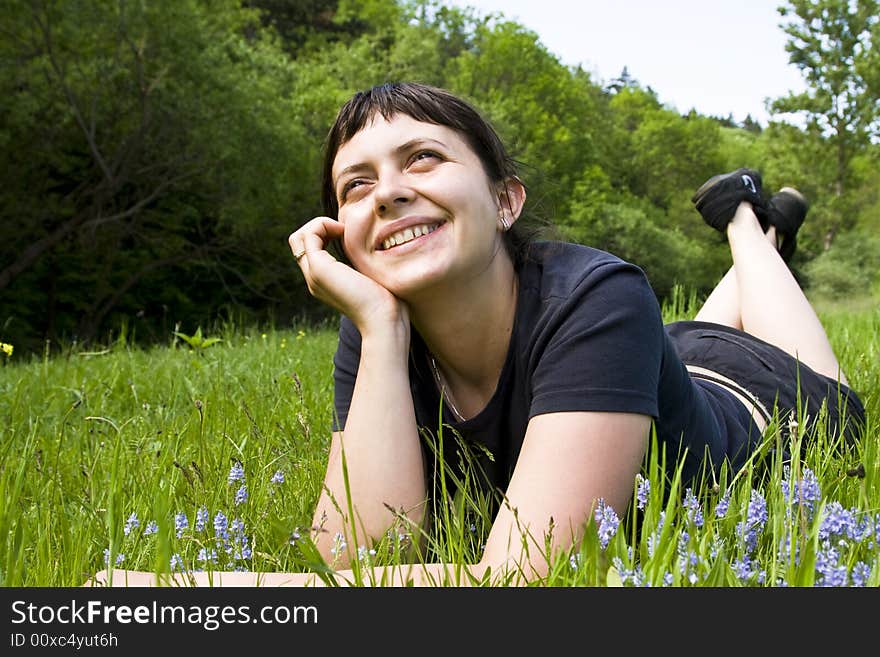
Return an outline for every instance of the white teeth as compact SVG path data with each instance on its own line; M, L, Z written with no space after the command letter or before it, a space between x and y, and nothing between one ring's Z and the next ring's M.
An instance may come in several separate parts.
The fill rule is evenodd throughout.
M382 248L386 250L399 245L403 244L423 235L427 235L439 227L435 224L429 225L419 225L406 228L401 231L394 234L385 239L382 243Z

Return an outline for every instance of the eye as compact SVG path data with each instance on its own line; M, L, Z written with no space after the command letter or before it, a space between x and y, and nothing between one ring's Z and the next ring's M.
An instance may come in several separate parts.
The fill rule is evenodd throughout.
M434 160L438 161L442 159L440 155L433 151L429 150L420 150L411 156L411 164L426 163Z
M368 182L364 179L356 178L347 182L342 188L340 194L340 200L345 201L349 193L358 188L362 186Z

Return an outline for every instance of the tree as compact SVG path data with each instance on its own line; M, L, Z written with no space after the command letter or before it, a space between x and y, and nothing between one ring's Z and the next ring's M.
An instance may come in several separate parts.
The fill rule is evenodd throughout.
M866 149L880 128L880 107L877 100L880 93L877 48L878 27L880 4L875 0L791 0L787 5L779 8L780 15L791 20L781 25L789 38L786 46L790 62L800 70L810 88L806 92L790 94L773 102L771 106L774 112L802 113L805 117L808 131L828 143L834 163L834 174L830 191L840 200L854 183L851 166L852 160ZM847 213L842 208L837 220L830 226L826 242L830 245L834 235L846 222Z
M2 156L0 224L4 232L0 273L0 296L6 320L13 317L45 337L56 332L94 338L115 309L131 315L153 302L177 310L194 307L193 299L218 301L239 284L257 291L247 267L235 266L256 243L253 233L267 234L268 225L282 220L297 192L296 182L310 179L299 167L302 138L288 91L294 73L286 57L269 42L245 36L257 17L234 0L136 3L123 0L13 2L0 37L0 90L5 100L0 113Z
M616 94L622 89L633 87L639 87L639 82L630 74L627 66L625 65L617 78L614 78L608 82L605 88L606 91L611 94Z
M607 96L583 69L565 67L539 40L536 34L514 22L502 20L478 26L473 37L473 45L450 64L449 86L472 101L488 114L515 158L524 164L532 207L540 206L539 212L555 218L567 211L571 190L583 171L599 161L607 160L611 149L611 119L607 110Z
M683 118L678 112L663 106L652 92L636 87L628 87L615 94L610 101L617 139L614 174L636 196L645 197L658 207L668 209L676 198L689 197L693 190L713 172L721 171L722 163L719 151L720 129L717 120L697 115L694 111Z
M760 134L763 129L759 121L753 118L749 112L745 118L742 123L742 128L747 131L756 134Z

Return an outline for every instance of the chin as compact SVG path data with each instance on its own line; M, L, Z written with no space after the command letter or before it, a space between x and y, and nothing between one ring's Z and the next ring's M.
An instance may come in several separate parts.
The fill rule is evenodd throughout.
M397 271L393 277L384 278L378 282L396 296L404 300L435 288L448 279L447 270L434 266L429 268L417 267L408 267L403 271Z

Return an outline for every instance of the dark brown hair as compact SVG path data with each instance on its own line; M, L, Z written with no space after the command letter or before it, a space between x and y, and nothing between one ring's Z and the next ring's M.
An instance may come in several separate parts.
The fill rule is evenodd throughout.
M464 137L471 148L479 158L490 181L500 183L512 178L519 180L516 163L511 157L492 125L470 104L446 90L424 84L408 82L384 83L357 93L340 109L325 142L322 175L322 198L324 214L335 218L339 210L332 179L332 166L338 150L361 130L379 113L386 121L397 114L404 114L418 121L449 127ZM504 235L506 248L516 266L520 265L535 234L516 221Z

